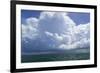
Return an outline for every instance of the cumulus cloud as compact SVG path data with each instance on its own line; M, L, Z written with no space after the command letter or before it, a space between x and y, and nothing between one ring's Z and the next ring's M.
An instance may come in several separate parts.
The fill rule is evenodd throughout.
M45 31L45 34L48 36L53 36L53 34L47 31Z
M22 24L22 40L25 41L31 40L32 41L35 43L34 39L36 40L37 38L40 45L41 43L44 47L47 46L52 48L65 49L71 49L80 48L89 47L90 45L90 25L89 23L85 24L76 25L76 24L66 13L62 12L41 12L39 18L32 17L27 19L26 20L26 24ZM34 43L33 45L35 46Z
M38 34L38 28L37 30L38 24L38 19L37 19L33 17L34 18L30 18L26 19L26 24L22 24L22 41L23 39L26 43L28 41L26 40L35 39Z

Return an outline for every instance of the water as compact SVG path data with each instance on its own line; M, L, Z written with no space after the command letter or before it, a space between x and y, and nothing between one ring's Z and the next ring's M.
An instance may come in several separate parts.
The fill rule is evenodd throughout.
M79 50L71 50L67 51L69 50L65 51L53 52L43 52L35 53L37 52L28 54L22 54L21 57L21 61L22 63L35 62L43 62L56 61L67 61L72 60L70 61L75 60L86 60L90 59L90 52L86 49L83 49Z

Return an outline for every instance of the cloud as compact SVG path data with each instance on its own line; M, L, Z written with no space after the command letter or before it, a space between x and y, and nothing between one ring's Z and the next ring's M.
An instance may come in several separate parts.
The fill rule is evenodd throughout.
M45 31L45 34L48 36L53 36L53 34L47 31Z
M71 49L82 48L89 47L90 45L90 25L89 23L85 24L76 25L76 23L66 14L68 13L60 12L41 12L39 18L38 18L33 17L26 19L26 24L22 24L22 39L23 41L27 41L28 42L29 40L33 42L34 43L36 42L37 43L38 42L40 46L41 44L45 47L47 46L51 48L66 49ZM37 42L36 41L35 41L33 40L37 40ZM34 46L36 45L31 45ZM30 44L29 42L28 44Z
M66 44L62 43L60 46L59 44L59 48L70 49L82 48L86 48L90 46L90 24L88 23L86 24L82 24L75 26L74 25L73 31L69 37L70 41L69 39L69 43L64 43Z
M38 35L38 28L37 30L38 24L38 19L37 19L33 17L34 18L30 18L26 19L26 24L22 24L22 40L23 40L27 42L27 40L30 40L31 38L31 40L36 38Z

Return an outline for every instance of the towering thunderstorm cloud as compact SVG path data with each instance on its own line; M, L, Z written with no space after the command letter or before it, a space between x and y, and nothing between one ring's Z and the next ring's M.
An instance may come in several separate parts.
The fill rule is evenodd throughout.
M28 18L24 21L26 21L26 24L22 24L22 42L24 42L24 44L30 45L30 44L35 47L37 48L39 46L42 48L47 48L47 47L51 48L60 49L72 49L81 48L85 48L90 46L90 23L82 24L77 25L68 15L67 13L61 12L41 12L39 18L33 17Z

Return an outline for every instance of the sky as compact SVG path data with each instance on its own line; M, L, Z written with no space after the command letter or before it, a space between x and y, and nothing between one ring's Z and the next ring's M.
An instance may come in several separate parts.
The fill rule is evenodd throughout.
M84 24L88 22L90 22L90 14L89 13L85 13L73 12L69 12L68 16L72 19L73 19L73 21L77 24ZM25 22L24 20L30 17L34 17L39 18L41 11L35 11L37 10L33 11L35 10L23 10L21 11L22 23L26 23Z
M25 19L26 19L30 17L34 17L38 18L40 14L41 11L37 11L29 10L21 10L21 22L22 24L25 23Z
M81 13L73 12L59 12L51 11L53 12L47 11L43 11L27 10L21 10L21 22L22 28L21 26L22 32L22 52L34 52L38 51L37 52L53 50L67 50L81 48L89 48L90 44L90 13L85 13L79 12Z

